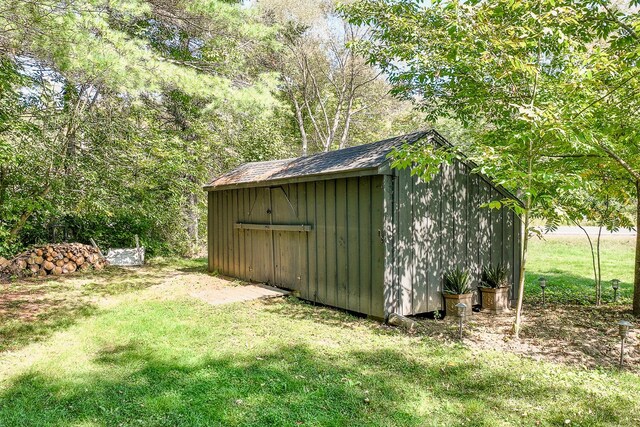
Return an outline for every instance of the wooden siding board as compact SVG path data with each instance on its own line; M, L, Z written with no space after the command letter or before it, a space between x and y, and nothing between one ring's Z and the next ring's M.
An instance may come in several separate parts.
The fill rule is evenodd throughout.
M301 297L305 299L310 299L308 275L308 243L309 233L305 232L298 232L298 263L296 274L297 274L296 278ZM306 183L295 184L297 219L299 223L307 223L307 206L306 201L307 197L306 190Z
M253 263L253 253L252 232L245 232L245 245L246 253L245 251L246 261L246 277L248 280L252 280L253 271L252 267ZM251 197L252 189L244 189L244 195L245 203L244 220L249 221L251 217L251 213L252 203L253 199Z
M215 271L216 261L216 251L215 246L216 226L215 214L216 204L216 196L210 193L208 195L208 213L207 211L208 223L207 235L208 243L208 271L211 272Z
M226 201L228 192L224 190L220 195L221 202L220 207L221 233L220 237L221 243L221 262L220 269L222 274L228 274L227 266L228 260L227 230L227 199Z
M442 241L441 207L442 177L442 173L438 173L426 186L426 192L425 197L426 203L427 225L427 235L428 236L426 251L427 285L427 311L433 311L442 309L441 285L442 281L442 268L440 252Z
M479 188L479 180L477 175L469 175L469 222L468 226L469 230L468 248L469 268L471 276L473 280L473 285L477 287L479 283L479 279L481 274L480 257L480 218L481 204Z
M220 233L222 224L220 216L221 205L220 196L221 193L217 192L215 196L214 203L214 224L215 222L214 231L214 254L215 252L214 261L215 265L214 267L216 271L221 271L221 261L220 259L221 255L220 244L221 238Z
M395 276L395 270L396 266L394 253L395 241L395 232L394 185L394 177L387 175L383 176L383 235L385 247L384 264L384 311L386 315L397 311L397 294Z
M479 258L480 268L491 263L491 230L492 226L491 221L491 210L487 207L481 207L479 210L480 224L479 226L480 242ZM486 183L480 180L479 193L481 205L491 202L491 193L490 189Z
M384 196L384 177L377 176L372 178L371 187L371 201L372 205L371 216L372 230L371 243L372 253L371 274L372 278L371 299L371 314L379 318L384 318L385 312L385 295L387 275L388 271L386 262L387 248L386 240L387 241L385 225Z
M397 292L398 308L399 314L406 315L413 314L412 308L413 304L412 279L413 252L412 219L412 181L408 168L398 173L396 181L397 185L394 195L396 210L397 225L396 232L397 240L395 245L396 263Z
M502 219L503 209L491 209L491 264L494 266L502 261L503 227ZM491 191L491 200L500 200L501 195L498 191L492 188Z
M358 214L357 221L359 229L358 236L358 268L360 301L359 302L360 311L366 313L372 313L372 277L373 259L372 253L373 239L375 235L371 221L372 217L371 188L371 178L367 176L358 179Z
M360 304L361 301L360 296L361 289L364 285L361 280L360 271L361 259L360 236L362 226L359 221L359 178L349 178L347 181L346 197L347 223L347 238L346 242L347 254L345 261L348 275L347 280L347 309L358 312L362 311Z
M255 281L264 282L273 282L273 247L270 232L257 230L247 230L251 237L252 267L252 276ZM268 196L269 188L256 188L252 193L253 201L252 199L251 221L262 222L268 222L271 217L267 214Z
M207 235L208 271L212 273L215 269L215 254L214 243L215 223L214 219L215 199L215 195L210 192L207 195Z
M428 302L428 269L427 254L430 237L428 229L428 224L429 220L427 195L428 191L428 184L422 180L417 175L412 178L413 184L413 201L412 206L413 210L412 221L413 247L414 259L412 271L412 285L413 303L412 310L415 314L429 311Z
M326 196L326 259L327 267L326 300L329 305L338 306L338 298L337 293L338 289L337 282L338 267L337 250L337 230L336 199L336 181L328 181L325 188Z
M317 301L323 304L329 304L329 300L327 294L328 269L327 256L327 204L326 183L329 181L320 181L316 183L316 197L317 201L316 205L317 221L317 266L318 284Z
M347 184L346 179L340 179L336 181L336 189L335 193L336 197L335 209L336 215L336 300L337 307L348 309L348 264L346 261L348 255L347 246L348 235L347 230Z
M513 265L513 252L514 248L513 243L513 227L514 223L513 218L513 212L503 207L502 221L503 236L502 249L502 257L504 266L509 269L507 270L512 273Z
M454 182L454 188L453 193L455 197L452 216L454 221L453 236L455 264L463 269L468 267L466 242L467 240L467 216L468 206L466 181L467 177L463 164L458 161L453 164Z
M316 187L314 182L302 183L306 188L306 222L315 225L309 234L308 232L307 241L307 258L308 262L307 269L307 282L308 296L310 300L315 300L317 295L316 293L318 289L317 272L317 235L318 231L316 213L318 206L316 199Z
M241 270L243 280L248 280L249 274L249 253L248 234L246 231L242 230L240 234L241 244L242 249L241 254ZM239 209L239 214L238 221L246 221L247 205L247 189L243 189L239 191L239 200L240 204Z
M442 207L440 212L442 228L441 253L443 272L451 270L457 266L457 260L455 254L454 218L455 206L455 184L454 165L443 164L444 168L442 175L441 203Z
M232 214L231 218L230 231L232 236L233 252L233 260L232 275L235 277L241 277L240 268L240 232L233 227L233 225L238 219L239 212L238 205L238 190L231 191L232 201Z

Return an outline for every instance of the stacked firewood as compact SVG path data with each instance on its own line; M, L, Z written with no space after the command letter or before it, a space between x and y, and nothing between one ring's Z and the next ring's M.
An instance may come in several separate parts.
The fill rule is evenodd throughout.
M100 270L108 263L96 247L77 243L63 243L36 247L22 253L10 260L0 260L0 272L6 275L23 277L28 276L40 276L69 274L79 270L95 269Z

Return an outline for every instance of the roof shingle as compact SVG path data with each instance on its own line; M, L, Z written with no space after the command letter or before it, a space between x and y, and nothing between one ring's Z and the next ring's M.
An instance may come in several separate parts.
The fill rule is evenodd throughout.
M231 171L216 178L205 187L211 189L228 185L266 182L298 177L331 174L350 171L376 168L382 166L387 160L387 156L394 147L398 147L406 143L414 143L431 133L433 131L420 131L409 134L387 139L373 143L332 151L319 153L308 156L290 159L247 163Z

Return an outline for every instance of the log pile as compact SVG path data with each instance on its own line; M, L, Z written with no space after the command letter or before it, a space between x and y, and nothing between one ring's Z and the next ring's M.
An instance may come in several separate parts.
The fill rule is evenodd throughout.
M0 274L7 276L15 276L19 277L34 276L60 275L72 273L79 270L95 269L100 270L108 263L95 247L78 243L62 243L35 247L18 255L10 260L0 259Z

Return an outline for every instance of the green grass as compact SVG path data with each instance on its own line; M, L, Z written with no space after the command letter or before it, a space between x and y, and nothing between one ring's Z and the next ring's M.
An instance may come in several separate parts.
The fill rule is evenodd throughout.
M292 299L213 307L187 296L180 274L205 276L205 261L154 260L152 267L139 271L111 269L101 274L45 282L29 281L13 285L12 291L44 293L51 307L68 307L73 301L89 311L41 311L59 320L47 323L45 319L15 320L25 328L16 338L0 327L0 337L10 350L0 354L0 426L183 426L268 426L272 425L341 426L565 426L618 426L640 425L640 383L636 374L606 369L589 370L528 359L505 353L473 350L457 344L446 344L419 334L413 335L332 309L317 307ZM556 302L584 301L593 294L588 254L577 240L550 239L532 244L527 285L527 300L538 298L537 276L549 277L549 298ZM622 239L605 243L605 277L616 276L623 280L623 301L629 302L633 246ZM149 292L171 275L176 291ZM13 308L17 314L25 307L17 302ZM101 306L99 299L113 302Z
M525 297L530 302L537 302L541 297L541 291L538 284L538 277L543 276L549 280L545 293L548 301L558 303L592 304L595 300L595 290L591 254L586 237L548 237L543 240L533 239L531 243L526 279ZM602 279L603 301L609 303L614 300L610 280L616 278L620 280L619 304L630 304L632 299L633 285L633 270L635 247L635 239L628 237L610 237L603 239L601 251L602 259Z
M123 294L145 289L157 284L159 280L172 271L185 272L206 273L206 263L204 259L171 259L155 258L149 262L150 274L141 275L132 270L110 267L98 272L94 271L79 275L42 279L27 279L0 286L1 297L0 302L0 352L17 349L32 342L45 339L56 331L69 327L81 319L97 312L96 298Z
M359 425L452 425L483 426L518 425L562 425L567 418L575 425L633 425L638 423L640 385L635 375L606 371L582 371L495 353L473 353L458 345L447 346L425 338L410 336L340 312L291 301L235 305L215 308L189 300L127 302L84 321L32 349L22 358L7 357L0 365L0 424L7 426L40 425Z

